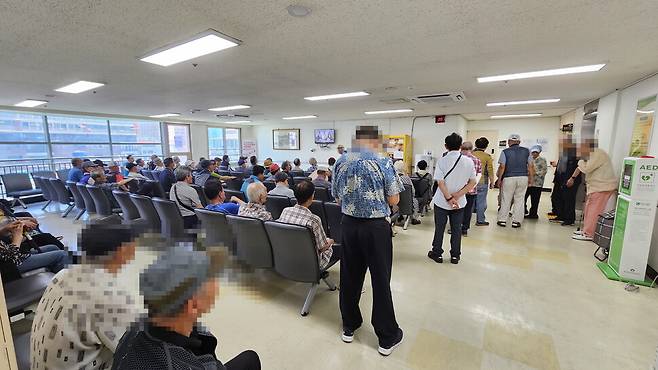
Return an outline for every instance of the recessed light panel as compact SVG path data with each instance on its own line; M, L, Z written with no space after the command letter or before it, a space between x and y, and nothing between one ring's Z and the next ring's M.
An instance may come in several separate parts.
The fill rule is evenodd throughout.
M315 115L306 115L304 116L298 116L282 117L282 119L287 120L293 120L304 119L308 119L317 118L317 116Z
M253 121L249 120L238 120L234 121L226 121L222 123L231 124L237 124L246 123L250 123Z
M106 85L103 83L94 82L81 80L77 82L64 86L55 90L59 92L76 94L90 90L99 87Z
M485 77L477 77L477 82L482 83L500 81L506 81L520 79L534 78L539 77L556 76L561 75L582 73L600 71L606 64L598 64L594 65L571 67L538 71L518 73Z
M35 107L49 103L46 101L30 99L29 99L23 101L16 104L14 104L14 106L19 107L28 107L30 108Z
M487 103L487 106L491 107L494 106L509 106L516 105L537 104L552 103L561 101L557 98L553 98L555 99L547 99L533 100L517 101L501 102Z
M413 109L395 109L393 110L371 111L369 111L363 112L367 115L386 114L400 113L413 112Z
M345 98L365 96L371 95L370 94L364 91L360 91L356 92L342 93L336 94L317 96L307 97L303 98L306 100L313 101L327 100Z
M208 109L210 111L227 111L244 109L251 108L251 106L249 105L237 105L233 106L229 106L212 108Z
M514 118L521 118L538 117L543 115L540 113L532 113L530 114L512 114L498 115L494 115L490 116L490 118L495 119Z
M167 114L164 114L152 115L148 117L155 118L164 118L173 117L177 117L181 115L180 113L165 113Z
M216 52L233 47L237 46L241 43L237 40L213 30L210 30L196 36L190 40L174 45L163 48L140 59L142 61L167 67L178 63Z

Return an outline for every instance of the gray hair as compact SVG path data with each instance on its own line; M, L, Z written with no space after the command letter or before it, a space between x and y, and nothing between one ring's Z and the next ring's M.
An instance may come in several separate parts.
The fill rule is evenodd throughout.
M473 146L472 142L468 141L464 141L461 146L461 150L466 150L470 151L473 150Z
M262 183L258 182L254 182L247 187L247 194L249 201L255 203L260 203L256 200L262 199L261 198L263 194L267 194L267 190L266 188Z
M190 168L186 166L180 166L175 169L174 174L177 181L185 181L186 178L191 175L191 171L192 172Z
M309 160L309 164L313 165L313 166L317 165L318 162L317 162L316 158L312 157Z

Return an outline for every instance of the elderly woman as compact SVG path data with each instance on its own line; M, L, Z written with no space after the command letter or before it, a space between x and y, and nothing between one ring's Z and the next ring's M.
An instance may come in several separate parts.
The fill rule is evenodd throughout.
M582 159L578 162L578 166L571 177L567 182L567 186L572 186L576 178L581 172L585 174L587 196L584 211L583 227L581 232L576 231L572 237L573 239L587 241L592 241L598 218L599 215L604 212L609 199L615 195L618 184L618 180L615 174L609 155L601 149L597 148L597 144L595 140L588 139L584 141L579 148L579 155Z
M157 157L153 160L154 166L153 170L157 171L161 171L165 169L165 167L162 159L158 157Z
M404 161L399 160L394 163L394 167L399 178L404 185L409 185L412 189L413 209L413 213L411 222L414 226L421 223L419 213L419 205L418 201L415 197L415 189L411 178L407 175L406 170L406 166Z
M194 228L198 221L194 209L203 207L198 194L196 190L189 185L193 182L192 172L190 168L186 166L180 166L173 172L177 182L172 185L169 196L172 201L176 202L177 205L183 218L184 226L187 229Z
M20 246L23 240L24 226L21 221L16 220L9 223L0 228L0 234L9 233L10 237L9 243L0 239L0 260L14 264L20 273L41 268L46 268L56 274L70 263L70 258L67 251L61 250L56 245L47 245L39 247L39 254L35 249L28 252L22 252Z
M312 157L309 160L310 167L307 170L307 172L312 172L316 171L318 167L318 163L316 158Z
M267 200L267 188L260 182L255 182L248 185L247 190L247 194L249 202L241 205L237 215L260 219L264 221L272 220L272 214L266 209L265 204Z

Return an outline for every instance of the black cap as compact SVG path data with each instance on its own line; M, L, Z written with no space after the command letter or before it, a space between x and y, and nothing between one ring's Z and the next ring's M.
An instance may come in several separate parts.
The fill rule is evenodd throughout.
M86 256L93 257L106 255L115 251L123 244L133 241L137 234L134 228L127 225L105 224L88 224L81 232L78 237L78 246L84 252Z
M105 166L105 165L102 160L98 159L97 159L92 162L99 166Z
M125 168L129 170L134 167L137 167L138 165L134 163L128 163L124 166L127 167Z

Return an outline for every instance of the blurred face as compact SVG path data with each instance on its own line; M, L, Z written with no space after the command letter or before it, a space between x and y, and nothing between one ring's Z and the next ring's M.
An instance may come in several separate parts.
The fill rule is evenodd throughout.
M210 166L209 165L208 169L210 172L214 172L216 170L217 166L216 162L215 161L211 161Z
M185 178L185 182L189 184L193 183L193 179L191 174L189 175Z
M223 190L219 192L218 196L220 203L223 203L224 202L226 198L224 190Z
M214 305L219 293L219 284L218 279L214 278L206 282L202 286L194 297L188 301L186 309L189 316L197 318L210 311Z
M339 154L343 155L342 154L346 151L345 150L343 146L339 146L337 149Z
M134 157L130 156L127 158L127 160L129 163L133 163L134 161Z
M117 166L111 166L110 165L109 170L114 173L119 172L119 167Z
M539 157L539 152L533 151L532 153L531 151L531 156L535 159Z
M354 143L356 148L370 150L374 152L382 152L383 150L383 146L382 141L378 138L364 138L362 139L356 139Z

